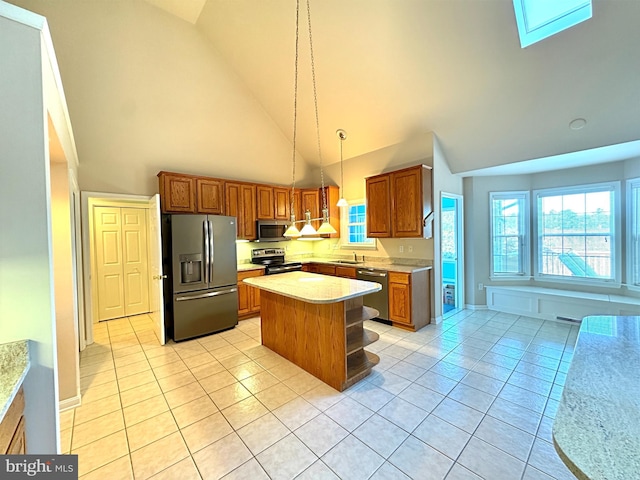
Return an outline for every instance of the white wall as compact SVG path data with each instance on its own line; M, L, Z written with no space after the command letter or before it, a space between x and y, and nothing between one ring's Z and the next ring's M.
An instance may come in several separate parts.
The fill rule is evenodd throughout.
M204 36L195 27L143 1L120 1L98 2L79 0L11 0L17 4L47 17L55 45L73 124L80 161L79 182L81 190L150 195L158 191L157 171L166 170L287 185L290 181L291 144ZM303 179L307 173L303 160L298 162L298 176Z
M41 32L37 26L44 24L41 18L21 14L20 10L0 1L0 63L2 70L0 77L1 104L0 115L0 225L0 341L7 342L29 338L31 367L25 382L27 454L58 452L58 395L56 367L56 341L53 290L53 269L51 251L51 230L49 196L49 163L46 136L47 127L43 93ZM37 27L27 26L13 19L21 17Z
M441 230L441 196L443 192L461 195L463 194L462 178L451 173L448 163L437 137L433 137L433 207L435 213L434 218L434 244L433 248L434 252L434 260L432 274L433 290L436 296L432 300L432 313L435 320L440 322L442 315L441 289L442 283L441 244L440 232Z
M70 406L79 403L79 392L78 337L75 314L75 306L73 272L73 264L71 242L71 217L69 190L68 172L67 163L56 163L51 165L51 215L54 276L55 309L57 347L59 396L61 405Z

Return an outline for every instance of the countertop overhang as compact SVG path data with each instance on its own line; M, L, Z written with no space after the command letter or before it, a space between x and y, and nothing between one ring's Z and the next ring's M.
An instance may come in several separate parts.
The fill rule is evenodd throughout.
M25 378L30 366L28 341L23 340L4 344L0 344L0 422L4 419L5 415L19 390Z
M640 316L590 316L583 319L572 361L568 373L553 428L553 439L556 450L569 469L580 479L615 479L626 480L637 477L640 467Z
M282 274L247 278L242 281L248 284L267 291L310 303L323 304L334 303L380 291L382 286L378 283L297 271Z

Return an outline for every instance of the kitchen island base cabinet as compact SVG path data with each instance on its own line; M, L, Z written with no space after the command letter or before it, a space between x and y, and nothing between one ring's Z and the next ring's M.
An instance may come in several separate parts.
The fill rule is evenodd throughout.
M362 296L333 303L311 303L263 290L261 294L261 322L262 344L305 370L337 390L342 391L370 374L371 368L379 362L379 357L372 353L364 351L364 347L378 339L378 334L363 328L363 321L377 316L377 311L362 305Z

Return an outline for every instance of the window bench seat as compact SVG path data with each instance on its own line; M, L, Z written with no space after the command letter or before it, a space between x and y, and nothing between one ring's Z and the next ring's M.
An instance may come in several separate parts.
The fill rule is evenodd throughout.
M618 295L611 295L529 286L487 286L487 307L491 310L549 320L580 320L587 315L602 315L635 316L640 315L640 298Z

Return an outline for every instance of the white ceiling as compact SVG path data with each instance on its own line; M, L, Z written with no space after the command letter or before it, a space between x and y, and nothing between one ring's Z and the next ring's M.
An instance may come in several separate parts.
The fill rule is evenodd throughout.
M345 159L401 142L418 132L435 131L453 172L458 173L537 159L552 159L551 167L564 168L581 156L564 154L640 140L640 28L640 0L593 0L593 19L527 48L521 50L511 0L325 0L312 2L313 39L318 90L321 142L325 165L340 160L336 129L343 128L350 134L344 145ZM192 23L207 36L283 132L291 139L292 123L295 1L291 0L147 0ZM318 163L306 28L303 23L301 38L298 150L308 163ZM621 149L602 149L586 154L590 161L618 161ZM584 118L588 122L582 130L570 130L569 123L576 118ZM637 147L624 153L638 156Z

